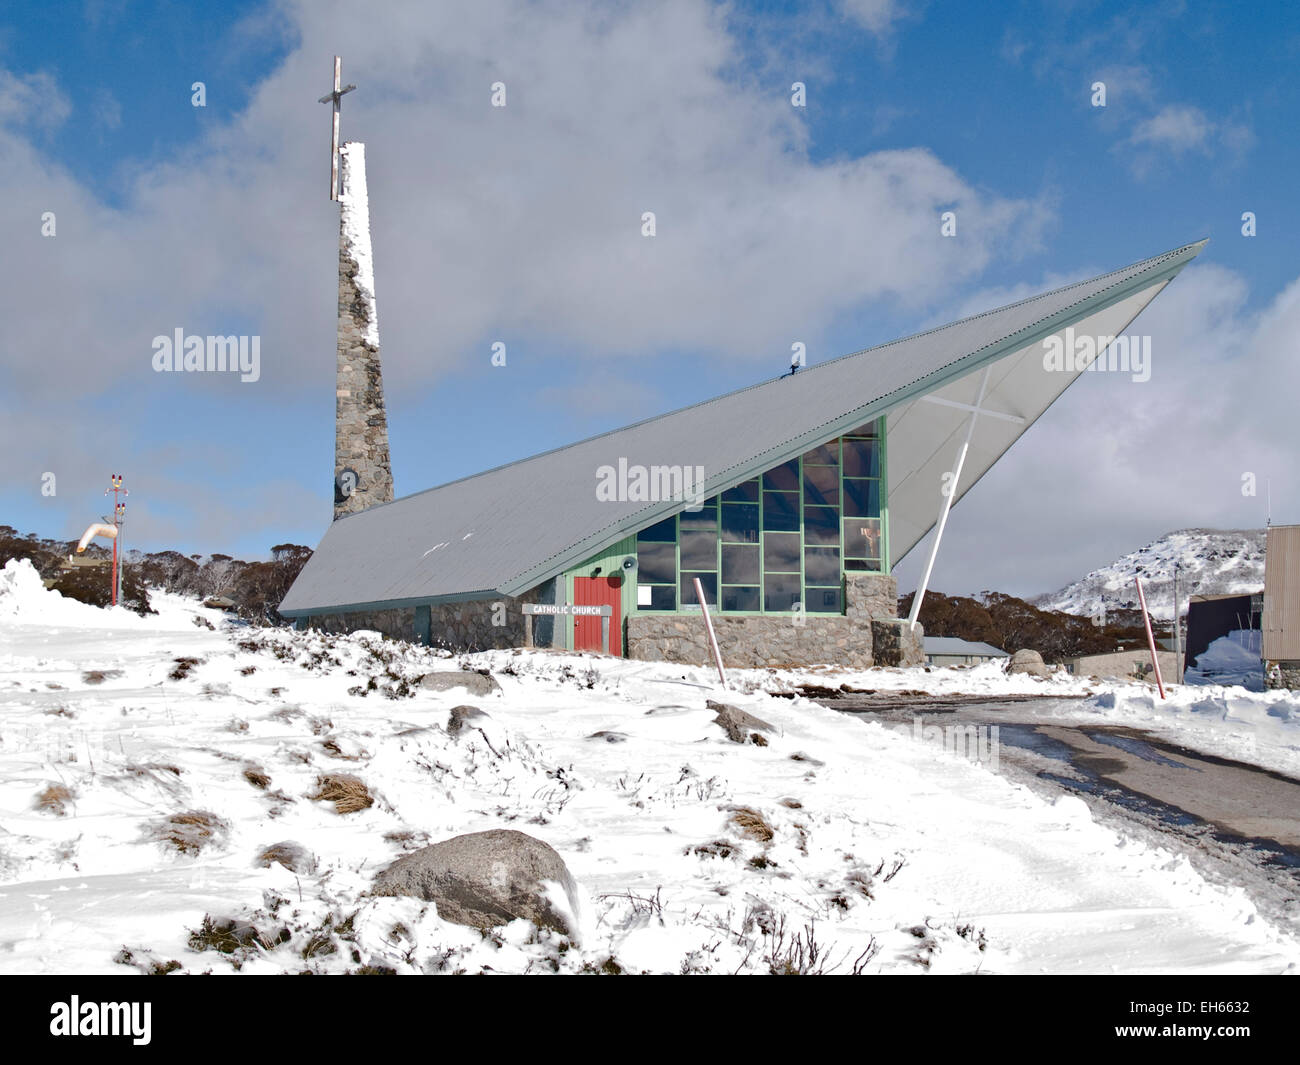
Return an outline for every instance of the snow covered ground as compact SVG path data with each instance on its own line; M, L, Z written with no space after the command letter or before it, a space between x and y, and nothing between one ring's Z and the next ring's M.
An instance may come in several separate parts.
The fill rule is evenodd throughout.
M710 670L544 652L490 652L456 659L363 634L341 637L234 626L189 600L156 594L157 618L84 607L45 591L26 563L10 563L0 579L0 973L341 972L368 966L406 972L765 972L776 969L888 972L1300 972L1300 942L1265 922L1242 890L1211 885L1183 858L1094 822L1083 801L1067 796L1051 802L971 762L804 699L774 696L801 681L923 691L1093 693L1061 714L1128 723L1293 773L1300 767L1300 700L1221 688L1177 689L1164 705L1143 686L1007 677L993 664L966 670L739 672L725 693ZM519 921L489 935L442 921L427 902L366 896L373 874L407 850L461 833L510 826L549 842L562 856L585 893L581 935L567 940ZM460 666L492 670L504 690L484 699L411 687L422 673ZM705 707L707 697L732 702L776 727L767 747L730 743ZM374 801L355 813L312 798L323 775L359 777ZM445 730L450 708L467 702L490 714L482 730L457 739ZM257 858L275 843L291 868Z

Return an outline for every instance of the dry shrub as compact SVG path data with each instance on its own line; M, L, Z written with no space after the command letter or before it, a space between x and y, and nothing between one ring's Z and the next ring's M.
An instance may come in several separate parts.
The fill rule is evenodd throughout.
M154 840L172 845L183 854L195 854L228 830L227 823L212 813L205 811L189 811L173 815L155 826L152 836Z
M430 838L428 833L422 831L418 832L404 829L386 832L383 837L388 842L398 845L404 850L412 850L426 845Z
M267 869L274 863L278 863L291 872L305 874L312 872L316 865L315 859L300 845L291 841L283 841L264 848L256 859L256 864Z
M182 769L174 764L150 762L152 763L134 764L125 766L123 772L132 776L141 777L158 773L170 773L178 778L182 773Z
M373 805L374 800L364 782L354 776L343 774L325 774L318 777L317 790L309 799L334 802L337 813L346 814L363 810Z
M244 769L243 774L244 779L253 786L261 790L266 790L271 782L270 776L257 767L249 767Z
M359 756L346 754L335 739L329 738L321 742L321 746L329 756L342 760L351 761L360 761Z
M200 664L203 660L199 658L191 657L179 657L174 660L174 667L169 673L169 679L176 681L183 680L192 671L194 667Z
M290 937L288 929L283 928L275 935L263 932L247 921L232 919L213 920L210 915L205 914L200 929L190 931L188 943L190 949L198 952L213 950L225 954L231 954L258 949L269 950L282 943L287 942Z
M731 820L743 834L754 840L765 843L771 841L774 837L774 831L759 812L749 807L737 807L732 814Z
M66 816L66 804L74 798L74 791L62 784L51 784L38 794L35 805L36 809L50 812L58 816Z
M688 855L693 854L705 857L729 858L739 852L739 846L727 840L720 839L686 848L684 853Z

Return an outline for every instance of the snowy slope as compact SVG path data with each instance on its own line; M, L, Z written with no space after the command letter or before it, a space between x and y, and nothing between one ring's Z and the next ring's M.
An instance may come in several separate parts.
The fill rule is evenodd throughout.
M763 690L788 686L796 675L740 670L729 693L704 669L541 652L489 652L460 660L493 671L504 691L470 701L463 692L403 694L403 682L457 662L365 633L343 638L237 627L179 597L159 596L160 617L144 619L67 604L11 563L0 586L0 972L341 972L367 965L405 972L561 971L764 972L807 955L811 935L827 967L839 972L1300 972L1300 943L1264 920L1242 890L1211 885L1182 857L1116 833L1073 796L1049 802L1005 778L881 726ZM520 921L489 935L442 921L429 903L365 895L373 874L412 846L504 825L536 835L558 849L585 893L582 936L572 944ZM974 670L879 670L843 679L882 687L1009 691L1043 684L987 666ZM766 748L727 742L704 703L709 696L734 702L776 727ZM347 815L311 797L321 773L359 776L375 802ZM205 919L243 921L242 945L225 954L190 938ZM491 715L482 733L458 740L444 730L450 708L468 700ZM747 838L731 820L736 805L753 808L772 829L771 841ZM297 872L255 858L276 842L298 847ZM1132 715L1159 714L1137 687L1108 705ZM1180 711L1210 724L1204 689ZM169 827L166 818L200 812L210 828ZM67 789L62 812L37 800L54 785ZM1054 679L1046 689L1088 691L1083 681ZM1106 713L1105 691L1085 713Z
M1257 592L1263 589L1265 531L1189 529L1170 533L1063 588L1033 600L1039 608L1093 617L1103 604L1108 608L1138 608L1134 577L1140 576L1152 616L1169 620L1173 615L1173 575L1177 563L1179 598L1185 612L1188 595Z

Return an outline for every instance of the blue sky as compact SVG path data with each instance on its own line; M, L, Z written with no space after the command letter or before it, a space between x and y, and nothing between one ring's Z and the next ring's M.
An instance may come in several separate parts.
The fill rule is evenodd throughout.
M1296 276L1299 18L1294 5L1043 3L988 5L839 0L813 4L483 4L459 18L423 4L261 3L96 2L11 6L0 18L0 139L11 164L0 186L11 307L0 355L1 524L71 538L104 510L98 493L115 469L128 477L133 546L264 555L273 542L317 542L331 511L335 206L324 197L329 111L318 104L336 50L359 91L344 102L344 138L367 141L379 309L397 493L403 494L781 373L793 338L817 362L1209 236L1209 248L1141 320L1168 352L1147 393L1080 383L956 510L934 584L945 590L1047 591L1173 527L1262 525L1262 509L1234 490L1241 470L1274 471L1274 504L1287 521L1290 441L1251 397L1285 390ZM152 374L149 339L176 328L263 336L264 378L255 385ZM1221 470L1188 465L1189 441L1214 437ZM635 222L646 208L660 216L655 250L642 246ZM497 77L510 86L508 115L482 106ZM938 239L938 211L958 210L959 239ZM807 109L789 107L791 81L807 83ZM508 343L508 367L490 367L490 344ZM58 236L40 237L44 210L57 212ZM1258 236L1240 235L1242 211L1257 213ZM1258 417L1222 408L1236 390ZM1091 84L1106 81L1107 107L1090 106ZM191 107L192 82L205 82L207 107ZM45 471L58 474L57 496L39 493ZM1049 470L1042 456L1075 456Z

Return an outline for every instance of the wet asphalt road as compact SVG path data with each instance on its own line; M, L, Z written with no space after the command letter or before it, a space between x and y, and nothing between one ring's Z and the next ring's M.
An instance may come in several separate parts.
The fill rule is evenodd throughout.
M1128 832L1186 854L1209 879L1244 886L1266 917L1300 933L1300 781L1273 771L1182 746L1126 726L1062 724L1056 714L1063 700L1036 698L943 697L881 693L870 695L822 696L817 701L831 708L885 724L915 727L918 714L926 726L997 727L997 762L983 758L988 767L1045 795L1070 793L1085 799L1098 819L1117 822Z

